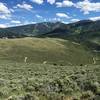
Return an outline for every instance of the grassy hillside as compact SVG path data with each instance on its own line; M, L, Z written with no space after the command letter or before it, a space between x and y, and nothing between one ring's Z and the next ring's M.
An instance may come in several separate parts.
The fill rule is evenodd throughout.
M27 57L27 63L43 63L45 60L48 63L54 64L71 65L89 64L93 64L93 57L94 55L87 49L81 45L77 43L70 41L61 39L53 38L22 38L24 39L20 38L22 39L0 39L0 60L6 60L18 62L24 62L25 57Z
M57 66L46 64L39 64L29 63L31 64L25 63L19 63L3 61L1 62L0 63L0 100L99 100L100 98L100 65L79 66Z

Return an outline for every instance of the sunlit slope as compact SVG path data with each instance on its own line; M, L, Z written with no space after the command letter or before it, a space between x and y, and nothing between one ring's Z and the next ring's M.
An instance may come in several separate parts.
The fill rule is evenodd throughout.
M24 62L26 56L27 58L27 62L30 63L30 62L37 63L42 63L44 62L52 64L59 64L66 65L64 64L73 65L86 64L93 63L93 57L91 53L82 46L81 45L74 42L69 41L61 39L49 38L22 38L24 39L20 38L22 39L0 39L0 61L5 60L13 61L18 62Z

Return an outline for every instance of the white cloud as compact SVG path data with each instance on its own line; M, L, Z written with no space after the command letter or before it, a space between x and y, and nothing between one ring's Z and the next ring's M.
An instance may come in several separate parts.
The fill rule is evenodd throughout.
M12 20L11 23L20 24L21 22L17 20Z
M36 17L39 18L43 18L43 17L37 14Z
M59 7L70 7L74 5L74 3L73 2L68 0L64 0L63 2L56 2L56 6Z
M45 1L41 0L31 0L32 2L37 4L41 4Z
M78 8L83 12L85 13L83 14L89 14L89 12L100 12L100 2L91 2L90 0L86 0L80 1L76 3L72 3L74 2L67 0L65 0L61 2L56 2L56 6L59 7L69 7L73 6L73 7Z
M11 14L1 14L0 17L0 19L10 19L11 18Z
M56 17L57 16L61 18L70 18L67 14L63 13L56 13Z
M61 21L61 19L59 18L54 17L56 18L52 18L52 21Z
M45 18L42 20L45 22L47 22L47 19Z
M24 2L21 4L17 4L16 8L17 7L22 8L22 9L31 10L33 7L30 5Z
M62 21L62 23L67 24L71 23L70 22Z
M95 21L98 20L100 20L100 16L96 17L92 17L88 19Z
M90 11L99 12L100 12L100 2L91 2L88 0L83 0L85 1L77 2L75 6L76 8L80 8L82 12L83 10L84 14L89 14Z
M72 23L73 22L81 21L79 19L71 19Z
M47 22L47 20L50 21L55 21L53 22L61 21L61 19L56 17L52 18L50 18L46 20Z
M7 6L3 3L0 2L0 13L9 14L11 13Z
M11 9L8 8L5 4L0 2L0 19L9 19L11 16L11 11L12 13Z
M54 4L56 0L47 0L48 3L53 4Z
M8 26L4 24L0 24L0 28L6 28Z
M10 9L11 12L15 12L14 9Z
M33 21L29 21L27 20L25 21L19 25L24 25L31 24L35 24L37 22Z
M33 21L32 23L31 21L31 24L35 24L37 23Z
M8 18L4 15L0 15L0 19L5 19Z

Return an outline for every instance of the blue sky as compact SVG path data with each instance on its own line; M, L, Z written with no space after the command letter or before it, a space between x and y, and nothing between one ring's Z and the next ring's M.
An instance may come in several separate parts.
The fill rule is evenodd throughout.
M100 19L100 1L98 0L0 0L0 27L8 27L22 25L36 23L41 22L50 21L54 22L59 21L66 23L70 23L85 19L98 20Z

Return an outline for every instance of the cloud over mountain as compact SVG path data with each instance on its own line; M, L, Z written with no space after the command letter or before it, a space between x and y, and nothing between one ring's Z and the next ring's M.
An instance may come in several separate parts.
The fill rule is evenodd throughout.
M84 14L89 14L89 12L100 12L100 2L91 2L88 0L83 0L85 1L77 2L75 6L76 8L80 8L82 12L83 10Z
M22 9L31 10L33 7L32 6L24 2L21 4L17 4L16 8L17 7Z
M32 2L37 4L41 4L45 1L41 0L31 0Z
M56 17L57 16L61 18L70 18L67 14L63 13L56 13Z
M98 20L100 20L100 16L96 17L92 17L88 19L95 21Z
M65 0L61 2L56 2L56 6L59 7L70 7L74 5L74 3L73 2L68 0Z

